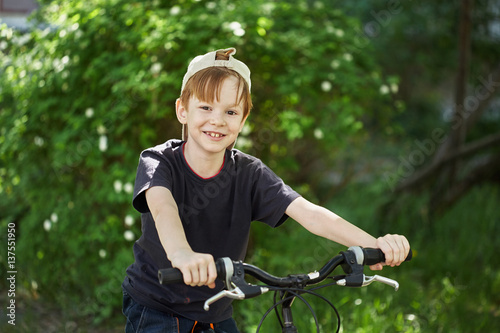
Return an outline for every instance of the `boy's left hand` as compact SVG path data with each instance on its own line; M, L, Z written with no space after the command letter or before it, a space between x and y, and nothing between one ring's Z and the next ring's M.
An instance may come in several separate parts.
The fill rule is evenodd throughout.
M406 237L399 235L395 235L387 234L386 236L380 237L376 240L376 247L381 249L384 252L386 260L385 263L381 263L374 265L370 266L370 269L375 270L380 270L386 265L393 267L398 266L405 260L408 255L410 249L410 245Z

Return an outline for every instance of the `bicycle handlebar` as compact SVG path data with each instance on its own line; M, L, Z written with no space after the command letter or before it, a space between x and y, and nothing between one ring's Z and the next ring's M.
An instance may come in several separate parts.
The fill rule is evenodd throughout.
M335 306L325 298L317 294L313 290L329 286L333 284L350 287L359 287L366 286L374 282L381 282L389 285L398 290L399 285L396 281L377 275L370 277L364 275L363 270L364 265L372 265L385 262L385 255L380 249L366 248L355 246L330 259L320 270L307 274L289 275L285 277L276 277L258 267L238 261L233 261L229 258L220 258L216 260L217 278L225 281L225 288L205 301L204 308L207 312L211 304L224 297L241 300L258 296L271 290L275 291L275 303L264 315L257 329L258 333L264 319L270 311L281 304L283 320L277 315L284 332L297 332L292 320L291 306L295 298L299 298L308 305L316 324L317 332L320 332L319 323L315 314L309 304L300 294L309 293L325 300L333 309L337 315L337 332L339 332L341 318ZM180 270L172 268L158 270L158 277L161 284L174 283L183 283L183 276ZM320 283L326 279L340 265L346 275L331 276L334 282L325 284L312 288L306 288L307 286ZM254 277L267 285L251 285L244 280L246 274ZM413 255L411 249L405 261L411 260ZM280 294L280 300L276 301L276 294Z
M372 265L385 262L385 255L380 249L356 247L350 247L347 252L344 252L334 257L328 262L317 272L306 274L290 275L286 277L277 277L272 275L256 266L240 262L232 262L233 265L241 265L245 273L253 277L270 286L279 287L291 287L301 282L310 285L318 283L322 281L337 267L346 261L346 253L353 253L357 264L362 265ZM159 283L164 284L183 283L183 276L180 270L176 268L168 268L166 269L160 269L158 272ZM220 258L216 260L217 274L218 278L224 280L230 277L234 273L226 274L227 267L231 265L227 263L227 258ZM349 264L355 263L347 263L348 267L343 267L346 273L351 274L353 269L349 270ZM405 261L410 261L412 258L412 251L411 249ZM301 279L304 281L297 281Z

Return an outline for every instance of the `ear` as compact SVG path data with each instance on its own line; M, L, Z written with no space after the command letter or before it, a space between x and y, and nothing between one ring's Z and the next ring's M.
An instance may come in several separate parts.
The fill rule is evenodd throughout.
M187 110L182 103L179 97L176 101L176 115L179 122L184 125L185 124L187 124Z

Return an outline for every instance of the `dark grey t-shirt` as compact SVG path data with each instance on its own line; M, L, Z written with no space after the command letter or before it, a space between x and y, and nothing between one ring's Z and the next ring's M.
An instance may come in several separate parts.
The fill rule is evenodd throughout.
M172 267L159 240L156 228L145 198L145 191L154 186L163 186L170 190L178 206L180 216L188 242L194 251L213 254L214 258L229 257L233 260L243 260L247 249L251 221L260 221L276 228L288 218L285 212L289 204L299 196L266 166L258 159L235 149L226 152L223 166L217 175L208 179L202 178L192 171L184 158L182 140L170 140L163 144L143 151L139 161L134 192L133 205L142 215L142 236L134 245L135 263L128 268L123 287L136 302L151 308L180 315L190 319L205 322L218 322L229 318L232 314L231 301L225 298L212 304L209 312L203 311L203 302L223 288L223 283L218 280L216 289L205 287L191 287L183 284L165 285L158 284L157 269Z

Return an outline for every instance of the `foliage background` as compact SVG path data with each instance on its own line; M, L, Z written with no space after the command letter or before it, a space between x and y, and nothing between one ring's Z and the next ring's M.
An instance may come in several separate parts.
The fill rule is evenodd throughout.
M500 286L499 261L494 255L500 246L493 236L499 231L498 186L490 183L476 188L445 214L434 218L428 213L428 192L404 194L396 204L398 215L380 215L380 207L387 203L400 176L402 164L416 149L415 140L428 140L433 129L447 126L445 114L453 89L458 3L404 2L393 8L385 0L353 5L332 1L154 1L134 2L122 0L64 1L43 1L31 20L36 28L26 34L1 27L0 138L0 217L3 231L11 221L16 223L17 293L20 330L33 331L36 324L41 331L94 331L122 325L120 285L126 268L133 260L131 246L140 233L140 215L131 208L131 194L140 150L180 135L180 127L173 112L186 66L195 55L230 46L238 48L237 56L252 69L254 109L237 147L262 159L283 178L310 199L323 204L375 235L391 232L407 234L417 253L414 262L383 273L399 279L404 287L396 294L377 287L360 291L332 289L330 299L340 306L345 331L405 331L410 332L467 331L497 327L500 319ZM282 275L301 269L312 269L342 248L319 242L291 223L275 232L255 225L249 261ZM474 72L478 75L498 60L498 35L490 35L478 24L474 37ZM239 322L250 327L259 321L266 300L236 304ZM477 131L499 131L498 107L490 109ZM491 2L482 0L475 9L479 13L491 13ZM332 314L318 304L322 325L327 325ZM57 319L42 314L41 306L60 311ZM6 289L5 269L1 274L0 290ZM487 17L488 22L498 22L498 12ZM2 245L0 260L6 267L5 249ZM278 243L271 233L280 232Z

